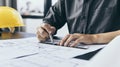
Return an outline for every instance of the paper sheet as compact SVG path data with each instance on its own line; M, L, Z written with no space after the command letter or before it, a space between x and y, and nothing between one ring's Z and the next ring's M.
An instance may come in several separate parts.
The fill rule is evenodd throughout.
M88 61L76 59L66 59L54 57L49 56L45 55L47 56L43 55L45 56L34 55L34 56L25 57L23 58L10 60L0 63L0 67L74 67L85 66L88 62Z
M90 63L86 64L88 65L84 67L120 67L120 52L119 54L120 48L120 36L118 36L114 39L103 49L90 60Z
M17 40L11 39L13 40L0 40L0 61L1 61L9 59L20 56L31 54L38 53L38 46L32 44L26 40L25 42L24 39L15 39Z
M26 67L25 66L30 64L30 66L28 66L29 67L31 66L31 67L52 67L56 65L57 65L56 67L62 66L62 67L66 64L67 65L69 64L70 66L66 66L69 67L74 67L75 64L73 64L73 66L71 62L75 62L76 61L72 60L74 56L80 55L96 50L105 46L106 45L89 45L89 48L87 49L80 49L67 47L52 45L40 43L38 43L38 41L36 37L33 37L29 38L18 39L4 40L0 40L0 61L5 61L6 63L5 62L5 65L9 65L11 66L7 66L10 67L12 66L10 65L14 65L11 67L18 67L19 67L19 62L20 64L21 62L20 67ZM0 67L2 67L2 65L4 65L4 63L0 63ZM32 66L32 62L37 65L33 66ZM60 65L59 62L62 62ZM10 60L8 61L7 62L6 61L6 60ZM77 61L82 61L80 60L79 60ZM18 61L18 65L17 63ZM38 63L39 61L39 65ZM79 64L78 65L79 67Z

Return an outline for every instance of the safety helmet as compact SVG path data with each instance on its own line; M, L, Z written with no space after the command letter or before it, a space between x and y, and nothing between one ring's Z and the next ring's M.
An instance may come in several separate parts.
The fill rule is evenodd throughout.
M5 28L9 27L7 28L14 27L24 26L22 18L19 12L16 10L10 7L4 6L0 6L0 28Z

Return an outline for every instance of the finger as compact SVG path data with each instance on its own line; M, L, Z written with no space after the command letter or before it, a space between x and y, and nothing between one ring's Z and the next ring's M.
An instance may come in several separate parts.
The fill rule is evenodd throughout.
M64 45L65 46L66 46L70 45L71 41L75 40L76 38L75 39L74 35L73 35L69 36L69 37L66 41Z
M49 35L41 26L38 30L38 34L43 38L48 38L49 36Z
M52 26L48 24L45 24L41 27L44 28L49 34L53 33L53 29L54 30Z
M55 44L60 45L60 41Z
M65 41L69 38L70 34L69 33L66 37L65 35L65 39L64 37L60 42L60 46L64 45Z
M51 25L51 29L50 27L51 31L50 34L54 34L56 30L56 28L52 26Z
M76 39L70 46L70 47L74 47L80 43L80 39Z
M39 32L35 33L38 35L36 35L39 41L41 42L45 42L46 40L46 39L41 37L39 34Z

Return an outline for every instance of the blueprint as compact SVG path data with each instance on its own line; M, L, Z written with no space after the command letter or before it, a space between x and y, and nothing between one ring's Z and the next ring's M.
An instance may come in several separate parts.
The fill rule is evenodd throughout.
M88 49L82 49L66 47L53 45L47 44L39 43L38 39L36 37L33 37L29 38L14 39L4 40L0 40L0 61L3 61L0 63L0 67L78 67L83 65L83 66L89 61L77 59L73 58L73 57L84 54L89 52L94 51L98 49L102 48L106 45L90 45L88 46L87 44Z

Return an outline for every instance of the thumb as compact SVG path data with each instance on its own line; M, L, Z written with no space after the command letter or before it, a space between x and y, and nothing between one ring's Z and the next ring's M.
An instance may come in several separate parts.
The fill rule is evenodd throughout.
M56 30L56 28L52 26L50 28L49 34L54 34Z

